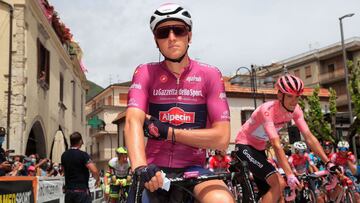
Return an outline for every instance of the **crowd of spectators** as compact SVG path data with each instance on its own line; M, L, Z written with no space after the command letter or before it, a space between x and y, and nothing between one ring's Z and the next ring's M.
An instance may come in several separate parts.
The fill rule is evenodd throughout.
M53 163L50 159L46 158L40 158L38 154L32 154L28 156L18 155L10 156L9 151L5 151L5 158L4 165L8 165L3 172L2 176L45 176L49 177L56 176L63 176L63 170L60 163Z

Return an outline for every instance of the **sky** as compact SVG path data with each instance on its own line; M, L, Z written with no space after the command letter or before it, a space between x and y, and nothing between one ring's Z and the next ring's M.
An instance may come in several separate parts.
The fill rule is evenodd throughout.
M193 20L193 36L189 51L189 56L202 62L217 66L225 77L234 75L238 67L243 66L250 67L251 64L260 65L266 65L292 57L299 54L341 41L339 17L349 13L356 13L353 17L343 19L344 34L345 38L360 36L360 0L354 0L256 0L252 1L248 0L184 0L182 1L170 1L179 4L189 10ZM150 15L162 4L169 1L146 0L49 0L50 4L54 6L61 19L70 29L75 41L79 43L84 53L83 60L88 70L86 77L104 88L113 83L130 81L135 68L140 64L159 61L159 52L154 41L149 25Z

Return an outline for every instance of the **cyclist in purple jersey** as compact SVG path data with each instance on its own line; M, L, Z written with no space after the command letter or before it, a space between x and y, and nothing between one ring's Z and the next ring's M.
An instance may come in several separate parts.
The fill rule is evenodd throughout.
M230 117L221 72L215 67L200 63L189 58L187 51L192 38L192 22L189 12L177 4L164 4L155 11L150 21L150 25L157 47L166 60L156 63L150 63L141 65L136 68L128 96L128 106L126 114L125 137L132 169L141 176L148 194L152 197L151 202L169 201L174 203L174 199L167 200L159 199L163 181L159 168L169 174L184 172L191 168L205 172L205 154L207 148L223 150L227 149L230 138ZM233 197L222 180L211 180L196 185L193 189L195 197L201 202L234 202ZM145 146L144 135L150 136ZM176 191L169 189L175 195Z
M266 160L265 150L266 142L269 141L274 150L277 159L280 166L284 171L287 177L287 184L293 188L301 188L298 180L295 176L288 162L284 151L281 145L280 138L278 131L287 123L293 120L301 132L307 144L312 150L316 154L326 163L328 169L333 170L335 166L329 162L329 160L315 136L311 133L304 119L302 111L298 104L298 100L303 91L303 82L298 78L292 75L287 74L279 78L276 84L278 100L266 102L257 108L242 127L239 132L236 139L236 147L239 158L249 163L249 170L253 173L255 181L259 189L259 194L262 198L262 202L277 202L285 186L281 176L271 164Z

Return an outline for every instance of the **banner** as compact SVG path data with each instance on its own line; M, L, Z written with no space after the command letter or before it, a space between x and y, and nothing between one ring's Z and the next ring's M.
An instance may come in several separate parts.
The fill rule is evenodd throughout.
M21 203L25 202L34 203L36 202L36 183L37 185L36 177L6 177L4 176L0 178L0 202L5 203Z
M39 177L38 184L38 202L50 203L57 203L64 202L64 196L63 192L64 178L62 177Z

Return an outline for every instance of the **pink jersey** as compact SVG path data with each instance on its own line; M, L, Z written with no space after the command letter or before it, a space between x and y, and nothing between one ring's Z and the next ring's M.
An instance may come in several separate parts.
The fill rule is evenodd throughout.
M343 167L346 169L348 164L347 163L348 160L352 162L352 163L356 163L356 160L354 155L350 152L348 152L346 157L341 156L340 152L335 152L337 153L333 153L330 158L330 161L335 164Z
M308 154L309 153L306 153L302 156L301 156L297 154L293 154L289 157L288 161L290 165L293 170L300 174L305 174L309 171L307 170L309 165L314 165L313 160L312 162Z
M278 132L284 125L294 119L296 125L303 134L309 131L309 129L304 119L302 109L297 105L292 113L287 111L283 108L278 100L274 100L265 103L260 106L253 112L251 116L245 123L241 128L237 136L236 141L237 144L241 144L250 145L255 148L259 150L265 150L266 146L266 142L270 139L279 137Z
M178 79L167 68L165 62L144 64L139 66L135 71L128 96L128 108L132 107L141 109L146 113L158 118L162 122L167 123L175 128L188 129L198 129L205 128L215 122L220 121L230 121L230 114L221 73L217 68L191 60L190 65L184 69ZM179 143L174 144L170 141L149 139L146 145L146 149L147 162L155 164L162 167L179 168L196 165L204 166L206 150L193 147Z

